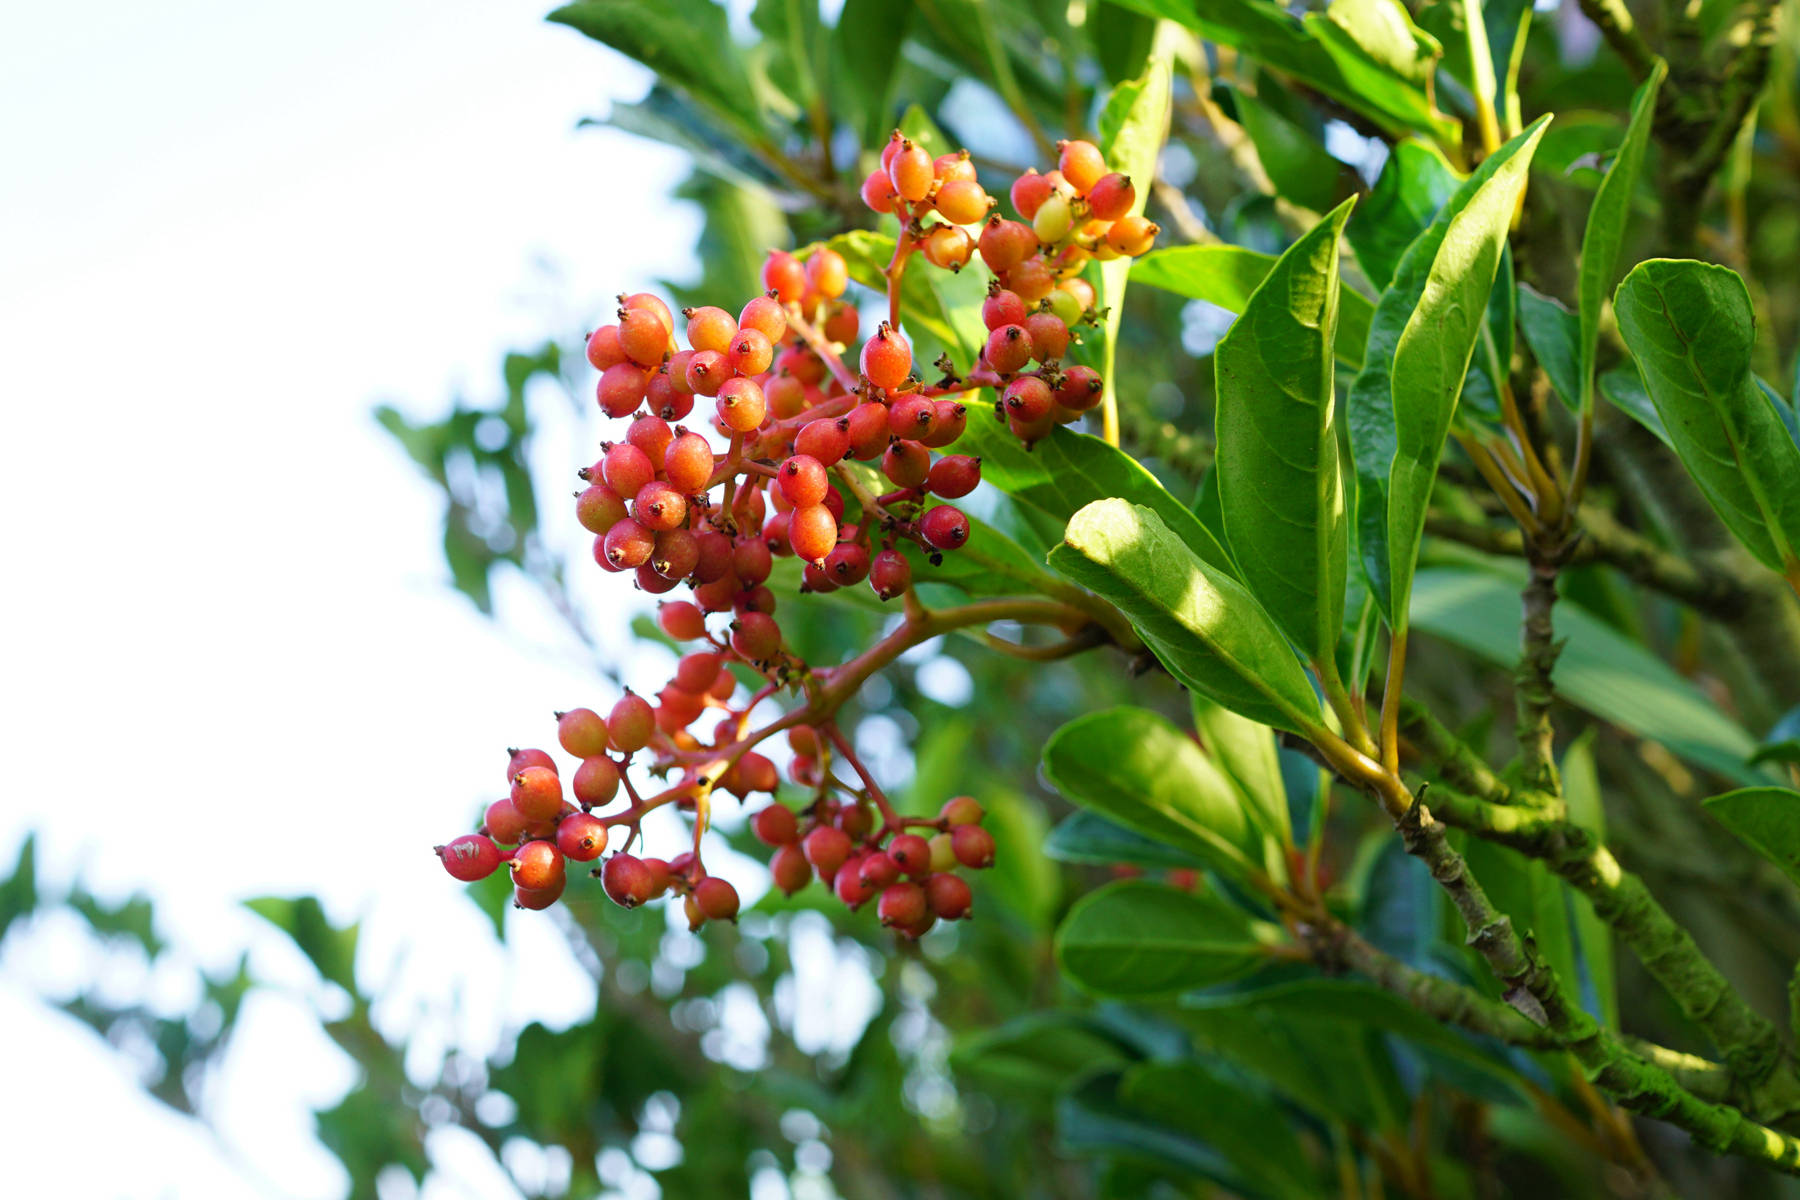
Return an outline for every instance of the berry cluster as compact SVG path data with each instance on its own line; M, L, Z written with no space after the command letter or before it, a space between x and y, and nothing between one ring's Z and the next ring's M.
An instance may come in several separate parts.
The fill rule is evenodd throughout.
M1062 142L1058 169L1019 177L1010 194L1025 223L999 218L966 152L935 158L897 132L861 190L870 207L901 220L894 258L887 268L889 315L860 346L854 373L844 360L861 329L843 256L819 246L804 258L772 250L761 272L765 290L733 314L711 305L674 312L652 294L621 295L616 319L587 339L600 409L628 426L581 475L575 517L594 537L593 558L607 572L632 572L641 591L662 595L686 583L693 598L664 602L658 624L672 641L694 644L653 702L628 691L604 717L585 707L558 714L558 743L579 762L566 789L554 758L539 749L509 751L509 796L489 805L481 830L435 849L454 878L476 881L508 865L521 908L544 909L565 890L568 862L596 862L621 833L619 848L591 872L622 907L680 894L691 926L736 917L740 898L729 883L707 873L699 852L716 790L740 799L777 792L781 771L756 746L783 732L792 751L789 780L813 795L801 811L773 802L753 818L777 885L790 895L817 877L853 909L877 896L880 920L909 938L970 911L971 893L955 869L990 866L996 849L976 800L960 796L931 818L896 814L836 723L837 711L871 674L950 626L923 609L911 585L917 556L935 565L970 539L970 521L952 504L980 484L980 459L947 451L967 428L966 394L994 387L997 411L1027 445L1100 403L1101 379L1090 367L1063 364L1079 325L1096 321L1093 289L1079 274L1086 261L1145 252L1157 229L1133 214L1134 188L1087 142ZM994 275L982 313L991 336L965 378L940 358L941 380L924 385L898 321L901 274L915 252L936 268L959 271L978 254ZM840 666L818 669L793 653L776 618L776 561L799 559L801 592L822 592L866 582L883 601L905 597L905 620L874 646ZM633 854L646 813L668 804L693 813L693 847L667 860ZM1085 615L1029 598L970 606L958 620L1019 619L1079 628ZM785 713L753 728L755 710L782 692L796 701ZM709 434L679 423L710 398ZM634 765L668 785L646 796L632 780Z

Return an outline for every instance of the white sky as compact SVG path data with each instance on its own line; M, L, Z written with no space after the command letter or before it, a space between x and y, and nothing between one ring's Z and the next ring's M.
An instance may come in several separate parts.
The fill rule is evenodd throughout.
M436 493L368 418L377 400L431 414L457 386L485 399L499 389L498 356L600 312L603 297L685 268L697 218L667 204L679 159L617 134L573 131L574 120L647 87L642 71L566 29L542 23L546 0L319 0L305 5L94 0L0 9L0 384L10 409L0 459L9 562L0 708L8 783L0 810L0 867L34 828L52 881L80 873L106 895L149 889L171 937L218 966L252 941L264 969L309 987L297 955L236 906L249 895L319 893L336 919L365 917L362 966L376 982L401 976L384 1002L397 1017L463 992L455 1024L479 1045L508 1018L571 1019L591 1009L591 994L542 923L524 926L504 967L490 931L428 853L501 786L502 746L549 737L551 709L599 701L576 649L523 585L500 589L504 633L444 585ZM8 1193L86 1196L333 1196L344 1178L311 1139L305 1101L335 1101L352 1075L295 1003L271 995L247 1014L243 1042L214 1097L241 1165L146 1099L96 1038L31 999L83 976L89 956L52 931L0 960L0 1022L10 1042L0 1117L9 1144ZM550 429L540 461L565 465L579 456L573 429ZM169 981L122 978L115 986L183 999ZM465 1194L506 1195L501 1179L472 1173ZM565 273L554 285L531 265L541 257Z

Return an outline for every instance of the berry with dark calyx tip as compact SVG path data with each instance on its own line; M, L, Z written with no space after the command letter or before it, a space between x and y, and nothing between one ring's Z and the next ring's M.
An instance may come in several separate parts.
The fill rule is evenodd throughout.
M728 380L719 388L716 405L719 418L730 431L746 434L761 425L767 412L767 402L761 386L753 379L739 376Z
M1032 343L1034 358L1043 363L1061 359L1066 355L1070 341L1070 334L1067 324L1053 312L1040 311L1030 314L1023 323Z
M671 680L673 686L682 690L697 694L705 692L716 678L723 662L723 656L713 651L696 651L681 658Z
M1050 267L1040 258L1027 258L1006 273L1006 285L1016 293L1027 306L1033 306L1051 294L1056 285L1056 279Z
M808 885L813 880L813 868L797 845L790 844L779 847L770 860L769 869L776 886L786 895L790 896Z
M1095 219L1108 222L1116 221L1127 215L1135 202L1135 188L1128 176L1115 172L1102 176L1088 192L1086 197L1091 215Z
M690 894L683 899L683 909L690 933L698 932L706 922L706 917L694 895Z
M616 444L607 449L601 464L605 483L622 496L635 497L640 490L655 479L655 467L647 454L636 446L627 442Z
M890 600L904 593L911 584L911 568L907 560L897 551L889 549L878 554L872 562L869 577L872 588L881 600Z
M731 573L733 562L733 548L731 540L723 534L709 529L695 536L700 558L691 574L702 584L712 583L725 578Z
M1002 394L1002 401L1008 416L1023 422L1033 422L1041 419L1049 413L1053 405L1053 394L1048 384L1036 376L1020 376L1007 385Z
M558 769L553 758L543 750L534 748L508 750L509 758L506 777L509 784L522 771L529 767L541 767L549 771L554 775L558 773Z
M934 160L929 152L907 139L902 143L887 165L890 180L898 198L910 204L925 200L935 180Z
M824 464L809 455L797 453L784 461L778 469L778 485L783 496L797 509L822 504L829 486L829 480Z
M1031 168L1016 178L1010 188L1009 197L1015 210L1027 221L1032 220L1041 205L1054 191L1054 184L1048 177Z
M689 431L672 438L662 456L663 467L669 486L686 495L695 495L704 491L714 469L715 461L711 446L703 436Z
M754 814L751 823L754 835L766 845L777 847L797 842L799 837L797 818L792 810L780 804L772 804Z
M927 260L940 269L958 272L969 262L975 253L976 241L969 233L959 227L951 225L940 225L931 230L922 243L921 248Z
M651 375L645 368L627 360L612 365L603 372L596 386L596 400L609 417L622 418L630 415L645 401Z
M814 563L806 563L802 572L802 582L801 593L806 594L827 594L837 590L839 585L837 581L825 568L824 561Z
M985 811L982 805L971 796L958 796L949 800L941 807L938 819L945 826L949 828L964 825L978 824L985 819Z
M766 541L759 539L748 539L735 543L733 551L733 570L740 582L748 589L767 581L773 569L772 550Z
M610 802L617 793L620 785L620 774L616 765L603 754L597 754L583 759L573 777L571 787L578 802L587 807L600 807Z
M674 434L667 421L656 415L645 415L634 420L627 432L627 442L643 451L653 464L661 462Z
M859 841L867 837L874 828L874 817L869 808L860 803L849 803L840 808L836 817L837 826L854 840Z
M985 264L998 275L1010 272L1021 266L1038 251L1038 241L1031 228L1020 222L1003 219L996 215L989 218L978 240L978 250Z
M933 202L940 215L954 226L971 225L985 219L992 205L990 198L974 179L951 179L941 183Z
M646 393L646 404L655 415L666 421L678 420L687 416L692 410L694 403L692 392L685 388L685 374L680 377L682 381L680 388L675 385L676 375L665 370L653 376Z
M620 308L624 313L643 309L655 315L665 330L672 335L674 330L673 315L667 304L659 296L646 292L640 292L627 295L618 296Z
M668 483L653 479L640 488L633 500L633 514L639 522L656 531L672 530L684 524L687 516L687 503L683 494Z
M779 627L773 618L760 612L748 612L738 617L731 632L730 642L734 651L749 662L769 662L780 656L782 640Z
M585 759L604 752L607 744L607 730L604 720L590 708L575 708L562 713L558 718L558 739L565 751L578 758Z
M521 845L510 862L515 884L528 890L541 891L557 887L565 877L566 872L563 855L551 841L533 840Z
M502 844L516 844L524 834L528 822L508 797L490 803L485 811L483 825L490 837Z
M555 772L543 767L531 766L520 771L513 777L511 799L514 806L528 823L553 819L561 809L563 798L561 782Z
M851 457L860 461L866 461L879 456L887 446L890 438L888 409L880 403L870 402L858 406L846 417Z
M586 346L587 358L591 365L601 371L626 360L627 356L620 344L620 327L616 324L609 324L596 329L589 335Z
M672 584L692 574L699 563L699 540L685 528L675 528L658 533L648 566L662 581ZM652 591L666 591L671 589L653 585Z
M761 281L765 289L776 293L775 298L782 304L797 303L803 298L806 287L805 267L791 254L781 250L771 250L762 268Z
M1008 325L991 331L982 354L989 365L997 374L1010 375L1024 368L1033 356L1034 348L1028 332L1023 325Z
M882 891L877 912L882 925L909 927L930 915L924 890L916 883L902 882L890 885Z
M952 848L959 863L966 867L976 869L991 867L994 860L995 843L991 834L979 825L964 824L955 826L952 830Z
M1098 405L1103 397L1104 387L1103 380L1092 368L1078 365L1064 370L1061 385L1053 392L1056 402L1076 412L1084 412Z
M871 563L867 549L860 544L845 542L835 547L824 561L823 569L838 586L851 586L862 581L870 573Z
M624 499L614 490L604 484L595 484L578 494L576 501L576 514L578 522L587 530L597 535L604 535L619 521L628 516Z
M997 279L990 283L989 293L983 304L982 312L984 324L989 331L1011 324L1025 324L1028 313L1023 301L1014 293L1000 286Z
M892 839L886 849L902 872L915 878L922 878L930 872L930 844L924 837L915 834L901 833Z
M704 616L698 607L688 601L674 601L661 604L658 613L658 623L665 634L678 641L696 640L704 637L707 633Z
M779 300L766 294L754 297L743 306L738 318L739 332L753 329L762 335L772 346L780 343L787 334L787 316Z
M899 398L889 407L889 431L894 438L918 440L930 432L935 420L934 402L926 396L913 395Z
M619 346L630 359L643 366L652 367L659 364L669 349L669 330L656 314L646 309L634 309L624 312L619 323Z
M773 555L788 557L793 553L789 538L792 512L776 512L764 526L761 532L761 539Z
M738 331L737 321L729 312L715 306L705 306L682 310L687 319L686 340L695 351L712 351L723 355L728 354L733 339Z
M655 546L655 533L635 519L627 517L614 524L604 536L601 547L606 561L619 570L633 569L647 563Z
M970 531L968 519L961 511L950 505L941 505L927 512L920 522L920 533L930 545L939 550L956 550L967 542Z
M847 264L841 255L828 247L821 247L808 258L805 267L808 284L821 296L831 300L841 296L847 288L848 280Z
M609 739L614 749L622 753L631 754L647 745L654 730L654 716L649 703L634 693L628 691L613 707L607 719Z
M1106 165L1102 153L1093 143L1080 140L1070 140L1058 143L1059 156L1058 169L1068 183L1078 194L1086 196L1106 173Z
M1114 222L1106 236L1107 244L1124 255L1134 257L1144 254L1151 248L1160 230L1158 226L1141 216L1127 216Z
M1008 417L1008 426L1013 435L1027 446L1051 436L1056 427L1053 410L1051 414L1047 414L1035 421L1022 421L1015 417Z
M1074 225L1074 210L1068 197L1061 193L1054 193L1044 199L1032 219L1032 232L1043 245L1053 246L1061 242L1072 232Z
M700 910L707 919L735 921L740 907L740 899L736 890L728 881L716 876L707 876L699 881L694 890L693 897Z
M713 397L717 395L724 383L733 377L729 364L723 354L711 350L694 352L687 364L684 375L689 390L698 395Z
M597 859L605 850L608 839L608 827L598 819L586 813L577 813L563 818L557 826L556 844L561 853L569 859L581 862L588 862Z
M938 156L934 161L934 176L942 183L956 181L974 181L977 177L976 169L967 150L959 150Z
M847 418L815 419L802 427L796 436L794 446L796 455L812 458L824 467L832 466L843 459L850 449L849 424Z
M905 488L919 487L927 480L931 463L930 452L916 441L897 440L891 443L883 457L882 468L884 475L898 487Z
M735 578L725 577L709 582L703 582L693 588L693 594L696 604L706 612L715 613L732 611L739 591Z
M967 882L957 875L946 873L938 873L928 876L923 885L929 910L936 917L946 920L958 920L969 916L973 901L972 892Z
M858 877L864 887L877 890L887 887L901 879L901 868L886 851L876 850L864 855L858 863Z
M839 871L850 854L853 845L850 836L834 826L821 826L808 833L801 843L806 859L824 876Z
M948 872L959 866L954 853L952 835L948 832L940 832L929 839L931 869L935 872Z
M865 205L874 212L884 214L894 212L896 196L892 182L884 166L873 171L865 178L860 190L860 196Z
M622 907L629 909L637 907L653 898L656 890L651 870L646 865L644 861L627 853L616 853L607 859L601 870L602 886L609 898Z
M926 483L927 489L934 494L945 499L956 499L968 495L980 482L980 458L959 454L944 456L932 465Z
M817 786L822 778L820 763L816 758L797 754L791 761L788 769L790 779L798 785L805 787Z
M820 563L831 551L837 542L837 522L823 502L794 509L790 519L789 541L796 556L806 562Z
M460 836L443 845L434 848L447 872L459 881L472 882L485 878L498 868L502 860L500 849L490 837L479 834L470 834Z
M832 888L838 899L853 911L876 895L876 890L863 883L860 874L860 855L846 860L832 877Z
M649 873L651 884L650 900L662 897L670 887L673 871L671 863L660 858L652 857L644 857L641 862Z
M842 345L848 345L856 339L860 325L860 317L857 309L852 305L838 300L830 305L821 324L821 332L828 341Z
M566 886L566 876L553 887L546 889L529 889L515 885L514 894L514 902L516 907L529 910L544 910L555 904L562 895Z
M860 370L874 386L891 391L905 382L913 364L910 343L884 321L878 328L877 333L864 344L860 356Z
M967 407L959 402L947 399L940 399L933 402L934 418L930 430L919 438L920 443L931 448L939 448L949 445L959 439L967 428Z
M735 370L744 375L758 375L768 370L773 358L773 346L769 339L757 329L739 329L726 354L726 362Z

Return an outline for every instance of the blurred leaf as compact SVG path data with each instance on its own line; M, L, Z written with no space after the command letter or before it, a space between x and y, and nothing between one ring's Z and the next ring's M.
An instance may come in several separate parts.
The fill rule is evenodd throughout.
M10 873L0 885L0 938L4 938L6 932L14 922L30 915L38 907L39 897L36 879L35 833L27 835L21 844L18 856Z
M1153 56L1139 79L1119 84L1108 98L1098 120L1099 146L1110 169L1136 181L1136 193L1130 211L1134 216L1143 214L1151 190L1150 183L1157 177L1159 156L1168 134L1171 110L1171 62L1167 55ZM1104 340L1100 370L1105 389L1104 412L1111 414L1117 401L1115 365L1124 308L1123 301L1132 270L1131 259L1122 256L1100 264L1099 304L1104 315Z
M354 1086L337 1106L315 1113L319 1139L344 1165L352 1179L352 1200L372 1200L376 1196L375 1179L389 1165L403 1166L415 1182L422 1181L430 1165L423 1148L423 1127L410 1106L397 1104L367 1086Z
M1355 175L1328 152L1323 144L1309 131L1296 125L1252 95L1241 90L1234 92L1238 120L1254 144L1257 155L1277 194L1313 212L1325 213L1355 190Z
M680 149L689 156L695 167L741 187L773 186L778 178L747 149L735 127L722 127L685 96L658 83L639 103L613 100L605 118L582 120L581 125L607 126Z
M1299 733L1317 722L1318 702L1306 675L1267 613L1239 583L1195 555L1154 512L1120 497L1092 502L1072 517L1063 542L1050 553L1050 565L1064 576L1103 595L1118 605L1175 677L1243 716Z
M1437 110L1426 88L1443 50L1431 36L1416 26L1399 0L1332 0L1324 13L1307 13L1304 24L1335 62L1342 76L1358 94L1362 105L1398 115L1405 128L1430 133L1441 144L1453 147L1461 144L1461 124Z
M1763 738L1762 742L1750 756L1749 762L1753 765L1769 762L1777 762L1789 765L1800 765L1800 705L1790 709L1779 718Z
M1704 807L1740 840L1777 866L1795 882L1800 883L1800 792L1780 787L1751 787L1730 792L1704 800Z
M1265 1094L1234 1082L1201 1060L1144 1063L1126 1069L1119 1094L1131 1106L1215 1149L1241 1171L1253 1194L1304 1200L1324 1194L1326 1184L1310 1166L1311 1160L1289 1114Z
M354 972L358 925L354 924L339 929L330 924L319 901L310 895L296 898L264 897L245 901L245 906L287 934L313 965L323 979L340 986L353 997L357 996Z
M1112 0L1100 0L1091 9L1086 25L1096 56L1108 82L1115 84L1140 77L1145 69L1154 42L1155 22L1142 13L1131 11L1123 5Z
M1570 892L1577 948L1580 956L1582 992L1592 995L1591 1009L1599 1020L1610 1027L1618 1027L1618 1002L1611 926L1599 917L1585 894ZM1561 763L1563 791L1570 819L1603 840L1606 834L1606 820L1602 794L1593 748L1597 731L1589 727L1568 746Z
M845 0L832 35L832 52L827 65L836 102L833 114L852 123L865 147L880 147L892 126L894 78L901 57L899 53L913 9L911 5L892 3L888 0Z
M1192 716L1205 753L1220 767L1242 795L1251 813L1284 847L1294 844L1288 802L1277 750L1276 734L1270 727L1235 714L1198 693L1190 695Z
M731 37L725 8L708 0L580 0L549 13L548 20L571 27L645 65L663 81L688 92L756 143L767 140L758 117L760 107L741 52Z
M1345 232L1365 275L1378 288L1384 289L1391 283L1402 256L1455 192L1462 178L1434 145L1415 137L1397 141L1367 200L1360 203Z
M1120 1098L1123 1072L1103 1071L1075 1081L1057 1104L1058 1147L1065 1153L1116 1156L1186 1177L1193 1176L1219 1183L1238 1195L1253 1196L1260 1194L1218 1150L1162 1123L1159 1114L1146 1112ZM1127 1191L1119 1195L1143 1195L1152 1193ZM1132 1181L1127 1187L1143 1187L1142 1181Z
M1527 284L1519 284L1518 291L1520 304L1519 325L1534 357L1547 374L1556 393L1572 411L1580 411L1582 379L1579 357L1580 322L1578 316L1559 301L1536 291Z
M117 905L108 905L87 891L77 888L68 898L69 905L82 916L97 934L128 939L134 942L152 959L161 953L166 943L156 935L153 904L147 896L133 895Z
M1043 844L1043 855L1055 861L1100 865L1126 864L1145 867L1180 869L1207 866L1204 858L1168 844L1163 840L1142 834L1088 810L1081 809L1068 815L1054 827Z
M970 1076L984 1088L992 1088L1046 1107L1052 1095L1071 1079L1097 1068L1126 1064L1136 1056L1098 1023L1075 1012L1049 1010L1027 1013L992 1029L968 1031L958 1038L950 1054L949 1064L957 1073Z
M1778 412L1751 372L1756 320L1744 281L1728 268L1686 260L1656 259L1638 265L1627 275L1614 300L1621 333L1635 358L1647 391L1684 465L1721 520L1759 561L1779 572L1795 559L1794 544L1800 537L1800 449L1788 435Z

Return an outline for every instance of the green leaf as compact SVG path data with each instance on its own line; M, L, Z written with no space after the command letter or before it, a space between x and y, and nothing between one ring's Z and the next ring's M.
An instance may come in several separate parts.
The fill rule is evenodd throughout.
M1362 566L1376 600L1393 628L1405 629L1407 601L1429 495L1475 345L1480 336L1508 228L1527 180L1527 169L1547 116L1488 158L1457 191L1403 257L1394 280L1378 304L1364 365L1348 396L1348 423L1358 478L1357 517Z
M1591 902L1584 894L1569 892L1574 911L1574 931L1583 974L1583 992L1592 991L1594 1015L1605 1025L1617 1027L1618 1005L1611 927L1596 914ZM1561 765L1563 792L1570 819L1605 840L1606 818L1593 748L1596 732L1591 726L1573 741L1564 753Z
M1143 709L1123 707L1087 714L1062 726L1046 743L1043 758L1045 777L1071 802L1161 844L1194 855L1218 871L1241 881L1270 857L1267 836L1251 815L1234 784L1193 740L1160 715Z
M1800 452L1775 408L1750 371L1756 330L1751 300L1742 280L1728 268L1686 260L1658 259L1638 264L1622 282L1614 301L1622 335L1637 362L1645 386L1683 464L1727 527L1764 564L1780 572L1794 558L1793 543L1800 534Z
M1156 178L1160 153L1168 132L1171 108L1171 60L1165 55L1153 55L1140 79L1117 85L1099 116L1100 148L1110 168L1138 182L1131 214L1142 215L1151 190L1149 183ZM1115 362L1120 324L1124 312L1123 299L1132 271L1132 259L1121 257L1100 264L1099 302L1105 315L1103 323L1104 339L1100 367L1104 389L1102 410L1116 430ZM1109 435L1110 440L1117 441L1116 432Z
M1580 324L1577 315L1556 299L1539 293L1528 284L1520 284L1518 288L1519 302L1519 325L1534 357L1547 374L1554 390L1570 409L1578 411L1582 402L1582 379L1579 348Z
M1204 858L1170 845L1158 838L1146 836L1088 810L1078 809L1057 824L1043 844L1043 855L1055 861L1100 865L1128 864L1159 869L1201 868L1208 865Z
M1640 424L1672 451L1676 448L1635 366L1628 365L1614 368L1601 375L1598 385L1601 395Z
M1032 1100L1044 1098L1062 1089L1069 1080L1101 1068L1126 1065L1136 1057L1100 1024L1078 1013L1052 1010L1026 1013L996 1028L976 1030L959 1037L948 1058L955 1072L974 1077L981 1085Z
M1749 758L1749 763L1777 762L1789 765L1800 765L1800 706L1795 706L1782 715L1765 735L1761 743Z
M1064 1156L1095 1155L1107 1157L1110 1169L1098 1200L1121 1200L1151 1195L1152 1180L1174 1173L1175 1178L1208 1180L1239 1196L1258 1196L1254 1184L1237 1171L1219 1149L1164 1124L1159 1115L1123 1099L1121 1092L1124 1076L1119 1070L1108 1070L1077 1078L1060 1098L1056 1108L1057 1151Z
M1109 0L1102 0L1090 8L1085 27L1094 49L1095 56L1108 81L1115 84L1139 77L1145 69L1154 41L1156 22Z
M1284 846L1294 844L1286 785L1283 779L1274 731L1268 726L1235 714L1202 695L1191 693L1191 710L1203 750L1237 787L1253 816Z
M1174 247L1153 251L1137 260L1131 271L1134 281L1213 304L1239 314L1277 261L1276 257L1235 245L1208 244ZM1367 298L1350 288L1339 288L1339 327L1334 350L1338 361L1352 368L1360 366L1375 308Z
M266 897L245 901L245 906L287 934L325 980L339 985L352 995L356 995L354 965L358 928L355 924L340 929L331 925L316 897L303 896L298 898Z
M1800 883L1800 792L1780 787L1750 787L1706 799L1703 806L1740 840L1777 866L1795 882Z
M1194 554L1154 512L1120 497L1090 503L1071 519L1062 544L1050 551L1050 566L1064 576L1112 600L1131 618L1136 629L1176 678L1236 712L1275 727L1301 732L1318 724L1319 705L1310 683L1270 617L1244 587Z
M1120 1086L1120 1097L1128 1104L1198 1142L1211 1146L1238 1168L1259 1194L1305 1200L1325 1194L1324 1182L1308 1167L1311 1160L1289 1114L1269 1096L1236 1083L1222 1072L1198 1059L1141 1063L1127 1068Z
M1431 134L1443 146L1458 146L1461 139L1461 124L1437 110L1427 89L1443 49L1436 40L1415 25L1400 0L1332 0L1325 13L1308 13L1303 21L1334 61L1345 80L1369 100L1379 99L1380 107L1400 113L1407 128Z
M569 26L645 65L666 83L682 89L711 108L720 117L758 141L766 140L757 116L761 109L743 58L730 35L725 8L708 0L583 0L554 10L546 19Z
M1354 201L1345 201L1282 255L1216 348L1216 468L1228 547L1245 583L1288 637L1314 662L1328 662L1334 653L1343 621L1347 549L1345 507L1335 422L1333 348L1337 325L1339 238Z
M892 125L895 74L902 56L894 51L902 44L913 7L884 0L845 0L831 37L832 53L827 66L833 95L839 99L835 111L860 132L862 145L881 146Z
M1592 401L1601 316L1606 297L1618 277L1618 262L1633 199L1652 128L1658 91L1667 73L1666 63L1658 58L1648 79L1637 89L1623 141L1594 198L1583 237L1578 285L1580 333L1577 368L1580 380L1579 411L1586 411Z
M1324 213L1356 190L1354 173L1337 160L1311 132L1295 124L1251 94L1240 90L1233 92L1238 120L1256 148L1257 156L1277 194L1311 211Z
M1652 653L1577 607L1558 607L1556 633L1565 643L1556 668L1557 696L1614 725L1659 742L1693 762L1748 784L1765 778L1744 763L1756 744L1750 734L1721 711L1717 703ZM1415 626L1510 669L1517 662L1519 595L1525 579L1466 569L1434 568L1418 572L1411 617Z
M0 884L0 939L14 922L27 917L38 908L39 896L36 873L35 833L27 835L22 843L12 871Z
M1116 883L1093 892L1074 905L1056 933L1055 950L1063 974L1084 991L1108 997L1144 997L1170 994L1220 983L1247 974L1267 960L1247 915L1214 895L1191 893L1162 885L1135 880Z
M1367 278L1378 288L1387 289L1407 248L1427 227L1456 190L1462 179L1439 149L1422 139L1408 138L1396 143L1369 196L1358 208L1345 233ZM1343 331L1347 339L1352 332L1347 326Z

